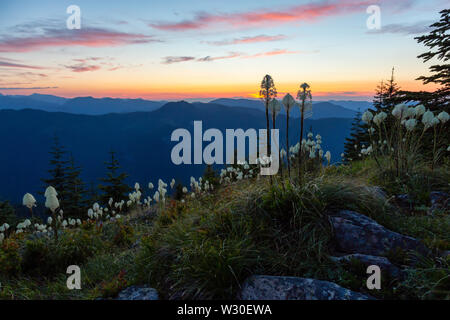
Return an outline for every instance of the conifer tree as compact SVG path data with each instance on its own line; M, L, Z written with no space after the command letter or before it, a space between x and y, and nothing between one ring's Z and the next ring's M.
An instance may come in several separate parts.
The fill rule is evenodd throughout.
M14 225L18 222L18 218L15 214L15 212L14 208L10 205L8 201L4 202L0 201L0 226L4 224L4 223L8 223L10 226Z
M350 136L346 140L344 147L344 158L345 158L344 162L347 163L351 161L359 159L359 152L362 145L368 146L370 141L368 133L368 126L363 123L361 119L362 115L359 108L353 120L352 125L350 132Z
M64 148L60 143L58 138L55 134L54 138L54 142L50 152L51 156L50 163L51 168L48 171L50 175L50 178L41 180L45 183L44 190L49 186L53 186L58 193L58 198L61 204L61 208L65 208L65 203L66 193L65 189L67 180L66 168L67 162L64 158L66 152Z
M207 165L203 174L203 180L206 181L206 180L208 181L210 185L214 185L215 188L218 184L219 185L220 180L218 175L217 173L212 166L213 165Z
M87 205L85 197L86 192L84 184L80 177L81 171L80 167L76 166L74 158L71 153L66 170L66 184L65 188L66 196L64 211L72 216L82 216L84 213Z
M111 159L109 162L105 162L106 167L108 171L107 173L107 177L99 179L104 183L98 186L103 193L100 199L103 204L109 203L108 202L111 197L116 202L127 199L127 193L133 189L123 182L129 176L125 173L119 173L120 166L114 151L110 151Z

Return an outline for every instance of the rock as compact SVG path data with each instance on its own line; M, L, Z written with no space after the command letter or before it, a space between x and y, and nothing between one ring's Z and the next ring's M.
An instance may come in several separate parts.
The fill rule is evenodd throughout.
M272 276L256 275L248 278L243 285L239 297L242 300L372 300L372 297L356 292L349 290L331 282L305 278L293 277L282 277Z
M334 237L339 251L347 253L357 253L376 256L384 256L389 250L395 250L399 248L406 251L417 251L422 254L428 254L429 251L421 242L414 238L397 233L386 228L364 215L352 211L344 210L329 216L334 230Z
M375 196L381 200L386 200L387 196L387 195L381 187L377 186L366 186L365 189L369 192L375 195Z
M430 193L430 202L431 204L429 212L431 213L435 210L445 210L450 209L450 196L446 193L444 192L434 191Z
M158 294L156 290L152 288L145 287L139 286L132 286L125 289L119 293L116 299L117 300L159 300Z
M387 258L383 257L369 255L359 254L352 254L339 257L332 257L332 260L339 262L348 262L354 259L359 261L367 267L371 265L376 265L380 268L382 272L384 271L388 273L392 277L396 278L401 276L401 270L390 262Z

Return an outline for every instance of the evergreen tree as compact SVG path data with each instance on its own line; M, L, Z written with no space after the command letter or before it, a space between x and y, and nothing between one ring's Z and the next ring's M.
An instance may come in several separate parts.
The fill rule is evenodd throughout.
M213 165L207 165L203 174L203 181L209 181L209 184L214 186L215 187L219 185L220 181L219 176L212 166Z
M128 199L127 195L132 189L128 185L124 183L125 179L129 176L125 173L117 173L120 168L119 161L116 159L114 150L110 152L111 158L110 162L105 162L107 170L108 170L107 177L100 180L105 184L99 185L99 189L104 192L100 199L103 204L109 203L108 202L111 197L116 202Z
M440 20L430 26L431 30L429 34L420 36L415 38L418 42L423 44L429 48L429 51L419 55L418 58L422 58L424 63L433 59L439 63L434 64L429 67L430 75L426 76L421 76L416 80L422 80L424 84L431 83L439 84L440 88L433 93L435 107L439 107L449 112L450 88L450 65L448 61L450 57L450 9L445 9L440 12ZM436 110L438 108L432 108L432 110Z
M75 161L73 155L71 154L68 162L69 164L66 168L66 184L65 189L66 195L64 211L71 216L76 216L80 217L85 213L85 209L87 205L85 197L86 192L84 184L80 177L81 169L75 165Z
M4 223L8 223L11 226L15 225L18 221L18 219L16 215L15 216L15 211L13 207L7 201L5 202L1 202L0 200L0 226L4 224Z
M50 160L50 165L51 167L48 171L50 175L50 178L41 180L45 183L44 190L49 186L53 186L58 193L58 198L63 209L65 206L66 190L65 190L67 179L66 169L67 161L63 159L66 152L63 146L59 142L58 138L55 134L54 139L54 143L51 149L50 153L52 157Z
M350 137L346 138L346 141L344 145L344 158L345 158L344 162L347 163L351 161L359 159L359 153L362 145L368 146L370 141L368 133L368 126L364 123L363 123L361 119L362 115L359 109L355 116L353 120L351 129L350 133ZM357 146L355 149L355 145Z
M174 200L180 200L182 199L184 195L183 190L183 185L181 183L177 183L175 187L175 191L173 195Z

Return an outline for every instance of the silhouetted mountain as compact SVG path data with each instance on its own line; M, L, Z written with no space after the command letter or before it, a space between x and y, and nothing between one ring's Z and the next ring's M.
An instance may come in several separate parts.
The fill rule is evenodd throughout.
M362 113L368 109L373 107L373 103L368 101L364 101L342 100L331 100L327 102L337 105L356 111L359 109Z
M93 116L54 112L46 112L35 110L0 110L0 144L2 148L2 155L0 159L0 198L5 198L17 203L27 191L35 195L44 188L40 179L47 177L50 147L55 133L67 150L73 153L76 161L83 169L82 177L86 183L94 182L98 184L98 178L105 176L104 161L108 161L108 153L112 148L116 151L123 170L129 174L128 183L140 182L144 186L150 181L156 182L159 177L167 181L172 178L179 179L188 185L189 176L201 176L205 165L185 165L177 166L171 163L171 151L176 142L171 142L171 133L178 128L184 128L190 131L193 139L193 120L203 120L203 131L212 128L220 129L225 137L225 129L234 129L265 128L265 116L262 110L255 110L250 108L228 107L212 103L196 103L176 102L168 103L156 111ZM343 142L350 129L351 119L328 119L306 120L305 127L307 132L311 128L316 133L320 133L323 138L323 149L332 151L332 161L338 161L343 148ZM299 119L291 119L290 128L291 145L299 139ZM286 117L280 115L277 119L277 125L280 129L280 143L284 145ZM205 147L210 142L204 142Z
M105 98L81 97L70 99L49 95L33 94L29 96L0 96L0 110L10 109L15 110L32 109L53 112L63 112L75 114L95 115L99 115L111 113L122 113L144 111L144 112L153 111L159 108L167 102L163 101L152 101L140 99L121 99Z
M355 114L355 111L345 108L339 105L326 102L314 102L313 107L313 112L312 119L333 118L353 118ZM262 110L264 109L264 105L260 100L242 99L231 99L224 98L211 101L211 103L215 103L233 107L243 107L255 109ZM300 111L298 107L291 110L290 115L292 118L300 117ZM284 107L281 111L281 114L286 114Z

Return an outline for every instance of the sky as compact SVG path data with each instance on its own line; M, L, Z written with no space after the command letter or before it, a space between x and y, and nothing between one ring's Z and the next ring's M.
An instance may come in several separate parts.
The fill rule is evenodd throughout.
M124 1L46 0L1 0L0 5L0 93L11 95L38 93L70 97L83 96L151 99L156 100L204 99L224 97L256 98L260 83L265 74L272 75L280 96L288 92L295 95L301 83L306 82L311 86L313 99L371 100L377 85L390 77L391 69L395 66L395 79L404 90L434 90L436 86L423 84L415 78L427 74L430 63L425 64L416 57L427 50L413 38L430 30L428 26L439 19L439 11L446 8L446 1L438 0L330 0L326 1L296 0L259 1L239 0L218 1L214 0L128 0ZM80 29L68 29L66 22L70 15L66 10L71 4L80 7ZM367 22L371 15L366 9L375 4L380 10L380 29L369 29Z

